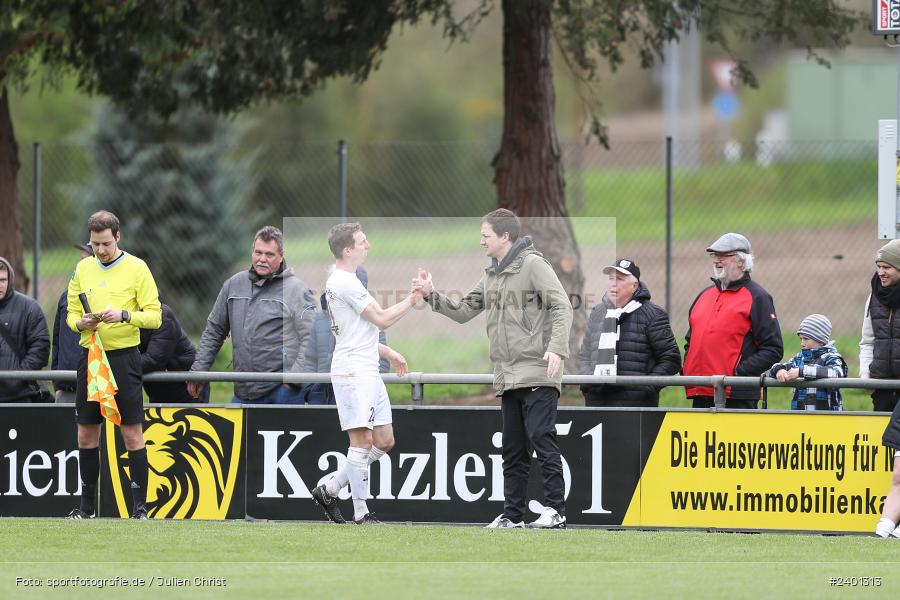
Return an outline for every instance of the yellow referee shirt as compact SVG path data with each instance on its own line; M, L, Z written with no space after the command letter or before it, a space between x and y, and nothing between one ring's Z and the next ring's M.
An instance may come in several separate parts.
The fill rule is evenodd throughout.
M104 265L95 257L84 258L77 265L68 286L68 301L67 324L74 331L79 332L76 325L84 313L79 297L82 292L86 294L91 311L98 314L107 308L130 311L130 323L101 323L97 330L105 350L113 350L138 346L140 342L139 329L156 329L160 327L162 316L157 287L148 267L144 261L123 251L120 257L108 265ZM81 332L80 345L88 347L92 331L86 330Z

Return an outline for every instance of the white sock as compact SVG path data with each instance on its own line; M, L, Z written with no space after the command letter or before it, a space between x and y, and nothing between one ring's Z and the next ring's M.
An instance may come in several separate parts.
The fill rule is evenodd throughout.
M900 538L900 525L899 525L891 532L891 536L896 538Z
M892 521L888 518L882 517L878 522L875 529L875 534L882 538L886 538L893 534L896 528L897 528L897 524Z
M341 489L349 483L349 475L350 463L346 460L344 465L325 485L326 491L330 496L335 497L339 494Z
M366 504L366 500L368 495L368 457L370 453L369 449L364 449L351 447L348 450L347 458L350 487L354 508L354 520L358 520L369 512Z
M335 474L326 484L326 492L334 498L339 494L341 489L348 484L349 478L350 462L346 461L342 469ZM370 465L378 460L387 453L373 446L371 449L367 459L367 464Z
M326 493L333 497L337 497L343 487L346 486L349 480L349 476L347 472L347 468L346 467L334 475L325 485Z
M383 456L387 453L373 446L370 451L367 461L368 465L370 465L376 462Z

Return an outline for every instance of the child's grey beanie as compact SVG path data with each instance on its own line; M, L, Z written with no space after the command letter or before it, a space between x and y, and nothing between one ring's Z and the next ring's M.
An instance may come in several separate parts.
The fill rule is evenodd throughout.
M797 331L798 335L811 339L824 345L828 344L831 338L832 329L832 325L830 321L826 316L819 314L812 314L803 319Z

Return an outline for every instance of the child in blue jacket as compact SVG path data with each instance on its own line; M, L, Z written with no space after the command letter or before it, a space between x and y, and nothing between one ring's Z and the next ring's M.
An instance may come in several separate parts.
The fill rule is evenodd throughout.
M802 321L797 331L801 344L801 351L786 363L776 363L770 370L770 375L783 382L801 379L810 380L814 379L847 377L847 364L830 339L832 328L830 320L822 314L812 314ZM791 410L822 410L841 411L843 407L843 399L839 388L808 388L800 387L795 389L791 404Z

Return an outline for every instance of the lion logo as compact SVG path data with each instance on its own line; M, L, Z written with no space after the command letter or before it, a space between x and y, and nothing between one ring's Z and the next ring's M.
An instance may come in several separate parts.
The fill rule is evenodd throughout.
M242 435L242 411L226 409L168 408L146 408L145 413L144 435L149 467L147 497L148 513L151 518L200 519L225 519L231 502L237 477ZM121 516L127 516L131 502L128 454L121 440L112 427L107 427L107 446L110 450L110 468L117 507Z

